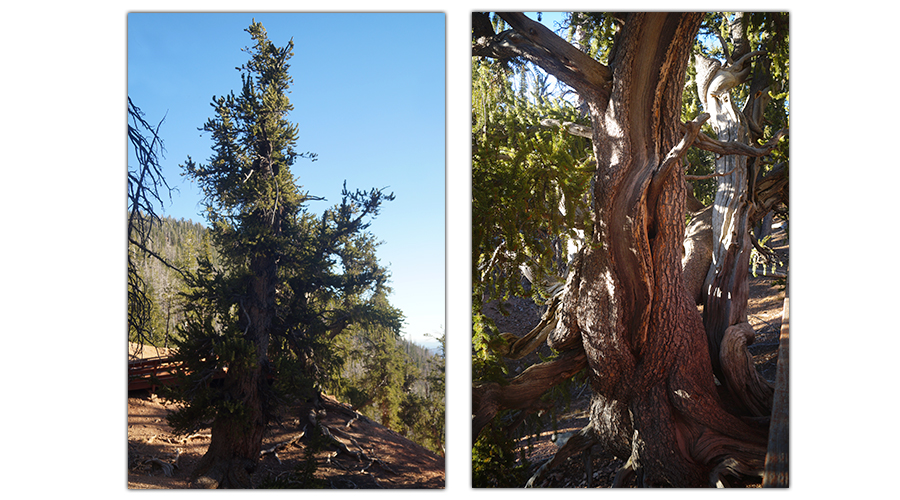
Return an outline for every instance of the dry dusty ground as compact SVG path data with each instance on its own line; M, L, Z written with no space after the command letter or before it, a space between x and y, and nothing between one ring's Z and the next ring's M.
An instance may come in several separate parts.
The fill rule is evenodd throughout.
M755 342L748 347L759 371L770 383L775 381L778 344L785 296L782 284L775 278L751 276L750 283L749 320L756 333ZM540 311L530 302L519 299L514 299L504 306L513 314L506 316L498 314L495 308L487 307L486 311L501 331L524 335L540 320ZM582 386L573 388L569 408L557 416L557 434L580 431L589 421L590 391L585 381ZM520 440L521 448L531 466L529 473L535 472L540 465L551 459L558 449L551 439L555 429L549 425L542 430ZM555 469L538 487L588 487L588 478L583 457L579 455L568 459L565 464ZM593 453L591 457L591 474L590 487L609 487L622 461ZM789 244L784 231L776 231L768 244L776 253L781 263L775 271L785 274L788 270ZM531 364L535 360L530 356L523 361Z
M318 420L330 428L337 439L344 443L352 454L339 451L336 446L327 446L315 456L317 484L290 483L290 487L298 488L315 487L348 489L361 488L444 488L444 459L394 432L363 417L354 420L356 414L346 405L326 396L322 404L325 413L319 413ZM173 435L166 421L167 409L173 409L147 390L128 395L128 489L172 489L189 488L188 476L209 445L209 431L201 432L199 436L188 438ZM305 461L305 451L310 439L308 432L304 437L272 454L263 455L253 479L255 488L276 479L288 480ZM263 449L287 442L307 428L310 406L297 405L284 415L280 425L271 427L264 439Z

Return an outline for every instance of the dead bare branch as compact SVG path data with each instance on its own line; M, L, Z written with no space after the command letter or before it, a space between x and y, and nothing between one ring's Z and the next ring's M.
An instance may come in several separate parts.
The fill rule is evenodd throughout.
M195 433L184 437L179 440L182 444L187 442L193 439L205 439L203 438L211 439L211 434L207 434Z
M775 148L782 137L786 137L789 134L787 128L780 131L764 145L760 147L755 147L735 141L731 141L725 142L716 140L704 134L699 134L692 145L700 149L716 153L722 155L741 155L751 157L761 157L769 154Z
M702 180L717 177L722 177L730 175L734 172L736 168L724 173L715 173L704 175L686 175L683 177L687 180Z
M472 411L473 415L472 430L472 442L475 442L482 429L501 409L528 409L535 405L546 391L578 373L587 363L586 354L582 348L562 352L559 357L553 360L531 366L504 386L494 382L485 383L474 385L472 391Z
M574 89L584 91L588 90L608 95L611 79L610 69L570 44L543 25L530 19L521 12L503 12L498 14L512 29L496 34L489 34L486 26L473 32L473 55L501 59L522 58L539 66Z
M507 342L507 344L498 348L498 354L506 358L515 360L520 359L533 351L544 342L545 342L550 332L555 328L557 319L556 314L562 294L558 293L550 299L547 310L542 316L541 321L527 334L522 337L518 337L511 333L502 333L501 335Z
M590 139L593 139L593 131L592 127L571 122L562 122L556 119L546 118L539 121L542 126L550 128L554 127L562 129L569 134Z
M287 447L295 443L299 440L305 435L306 427L301 431L301 432L289 439L275 444L268 448L264 449L260 451L260 458L268 454L273 454L280 464L281 462L276 453L279 450Z

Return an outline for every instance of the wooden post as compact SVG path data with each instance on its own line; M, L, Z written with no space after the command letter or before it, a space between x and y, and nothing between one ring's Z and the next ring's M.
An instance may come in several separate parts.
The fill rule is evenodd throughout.
M773 401L768 447L763 478L763 487L788 488L789 456L789 303L788 292L786 288L777 365L776 386Z

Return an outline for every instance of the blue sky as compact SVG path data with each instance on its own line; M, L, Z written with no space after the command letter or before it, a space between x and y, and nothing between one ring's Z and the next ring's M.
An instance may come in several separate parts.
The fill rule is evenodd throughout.
M240 89L240 72L234 69L247 61L248 55L240 50L253 42L245 31L254 18L265 26L270 40L281 47L293 38L294 54L289 67L294 81L290 96L294 109L290 119L300 127L296 150L318 153L318 161L299 160L292 169L300 184L313 195L326 197L327 201L311 202L308 209L316 214L339 202L344 179L349 189L385 188L396 195L396 200L386 204L370 229L383 243L378 252L381 263L391 269L393 293L391 300L407 317L403 336L421 345L435 345L425 334L438 335L445 323L445 14L378 14L129 13L127 20L127 84L129 97L143 111L148 122L155 124L165 117L160 133L165 143L164 176L175 190L162 211L167 216L202 221L199 190L181 175L180 166L189 155L196 161L206 162L211 155L211 138L198 130L212 114L211 99Z

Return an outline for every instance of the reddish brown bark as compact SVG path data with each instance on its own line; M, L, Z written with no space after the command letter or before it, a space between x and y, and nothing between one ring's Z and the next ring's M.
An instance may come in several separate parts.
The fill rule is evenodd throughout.
M631 470L641 486L710 486L761 474L766 448L767 427L728 412L717 391L703 322L683 283L681 264L686 193L680 166L681 142L691 143L680 120L682 91L691 48L703 15L694 13L633 13L626 16L605 72L591 67L600 63L572 58L520 14L501 14L503 19L519 33L532 33L516 41L540 46L527 51L535 61L553 74L557 64L541 64L541 56L567 62L565 72L554 73L576 89L590 110L597 167L592 186L593 235L580 256L571 265L567 287L560 306L559 322L549 341L567 344L580 337L595 398L591 426L610 451L629 460L626 473ZM590 77L609 74L609 79Z

